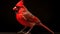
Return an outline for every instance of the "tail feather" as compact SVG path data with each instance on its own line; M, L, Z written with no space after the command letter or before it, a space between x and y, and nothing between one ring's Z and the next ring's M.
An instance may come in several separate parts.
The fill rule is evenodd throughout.
M46 26L44 24L40 23L39 25L41 26L53 34L54 34L54 32Z

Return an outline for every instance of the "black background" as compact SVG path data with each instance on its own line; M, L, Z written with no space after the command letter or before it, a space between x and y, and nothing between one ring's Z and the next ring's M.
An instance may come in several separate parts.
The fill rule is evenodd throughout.
M24 3L26 7L27 7L29 11L39 18L42 22L44 24L49 27L49 28L55 32L60 32L59 30L60 28L59 27L59 23L58 25L59 21L58 19L59 19L58 15L59 17L59 14L57 10L55 8L57 7L55 6L56 4L54 6L54 2L50 0L24 0ZM19 0L0 0L0 32L9 32L7 31L12 32L16 32L20 30L23 28L23 26L17 22L17 21L15 17L15 13L12 9ZM44 31L48 32L43 28L35 26L32 30L32 31L37 32L46 32ZM21 28L21 29L20 29L20 28Z

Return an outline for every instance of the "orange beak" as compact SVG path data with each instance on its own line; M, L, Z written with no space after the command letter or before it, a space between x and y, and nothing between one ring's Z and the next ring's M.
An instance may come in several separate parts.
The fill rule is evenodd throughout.
M14 7L13 10L16 11L18 10L17 7Z

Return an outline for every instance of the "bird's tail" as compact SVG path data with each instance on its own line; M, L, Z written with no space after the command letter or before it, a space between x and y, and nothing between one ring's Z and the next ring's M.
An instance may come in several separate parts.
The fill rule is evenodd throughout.
M41 26L53 34L54 34L54 32L46 26L44 24L40 23L39 22L39 26Z

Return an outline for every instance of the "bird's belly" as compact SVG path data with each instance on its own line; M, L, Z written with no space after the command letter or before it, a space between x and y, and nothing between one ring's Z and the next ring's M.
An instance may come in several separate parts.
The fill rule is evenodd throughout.
M33 25L31 23L25 20L24 21L23 15L18 15L17 13L16 17L17 21L24 26L32 27L31 26Z

